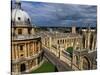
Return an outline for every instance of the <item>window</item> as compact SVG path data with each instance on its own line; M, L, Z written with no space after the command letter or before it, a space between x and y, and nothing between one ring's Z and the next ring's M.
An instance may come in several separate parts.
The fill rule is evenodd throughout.
M22 18L18 17L18 21L19 20Z
M27 20L30 25L30 22L29 17Z
M23 45L20 45L20 50L23 50Z
M59 41L58 39L58 43L59 45Z
M22 34L22 29L18 29L18 34Z
M23 54L20 55L23 56Z

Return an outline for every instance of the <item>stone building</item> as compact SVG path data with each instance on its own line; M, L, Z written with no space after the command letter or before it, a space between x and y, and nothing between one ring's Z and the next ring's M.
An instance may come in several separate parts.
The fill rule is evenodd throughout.
M72 69L77 70L88 70L97 69L97 51L96 50L91 52L92 51L86 50L88 49L85 49L81 50L74 50L73 54L72 63Z
M52 32L44 31L46 32L39 32L41 33L37 34L41 36L43 46L47 47L47 49L48 47L50 51L57 55L59 54L61 48L63 48L65 50L69 47L74 47L74 49L81 49L83 45L82 44L82 36L81 35L76 33L75 28L72 28L72 32L70 33L63 33L54 31Z
M11 25L12 23L11 28L12 29L11 36L11 57L12 73L18 73L29 72L34 69L38 68L41 64L43 60L43 53L42 48L41 37L36 35L35 34L35 30L33 25L32 27L31 20L31 19L27 13L23 10L22 10L21 6L21 2L18 0L19 1L15 1L15 6L17 6L13 9L12 10Z
M86 29L82 29L82 38L83 36L82 41L83 45L83 49L77 50L77 49L73 51L72 64L72 68L75 70L86 70L97 69L97 45L96 47L97 39L97 33L96 29L91 29L90 27Z
M96 29L91 29L90 27L86 29L82 29L83 42L83 48L90 50L96 50L96 46L97 36L96 37L97 34Z

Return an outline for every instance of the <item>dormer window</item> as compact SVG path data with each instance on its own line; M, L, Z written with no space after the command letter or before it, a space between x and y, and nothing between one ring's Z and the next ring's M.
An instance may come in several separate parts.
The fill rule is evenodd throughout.
M29 17L27 20L30 25L30 22Z
M18 21L19 20L22 18L18 17Z

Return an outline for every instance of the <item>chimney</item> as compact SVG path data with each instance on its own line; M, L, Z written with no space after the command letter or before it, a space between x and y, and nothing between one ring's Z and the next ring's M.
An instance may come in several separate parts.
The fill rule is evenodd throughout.
M76 33L76 26L72 26L72 33Z

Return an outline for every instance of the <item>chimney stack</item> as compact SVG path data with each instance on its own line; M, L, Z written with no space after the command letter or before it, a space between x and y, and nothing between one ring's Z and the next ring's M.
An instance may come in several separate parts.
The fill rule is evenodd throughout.
M76 33L76 26L72 26L72 33Z

